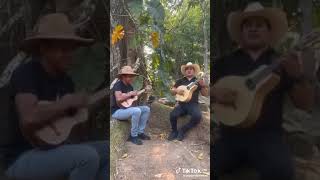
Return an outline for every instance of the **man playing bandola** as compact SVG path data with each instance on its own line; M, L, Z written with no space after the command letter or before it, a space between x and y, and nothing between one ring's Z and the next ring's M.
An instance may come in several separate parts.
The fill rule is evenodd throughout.
M248 128L243 128L228 126L223 124L219 124L217 137L214 141L213 152L213 171L214 179L216 180L224 174L229 172L248 163L249 165L257 170L262 180L292 180L294 176L294 170L292 158L288 148L283 139L282 118L282 108L284 93L288 92L294 104L300 109L309 110L313 102L313 90L310 86L309 82L303 77L303 69L301 65L301 60L296 53L291 53L282 60L280 68L276 72L280 77L280 83L268 94L263 103L261 114L255 124ZM287 24L286 14L279 9L273 8L265 8L259 3L250 3L243 12L232 12L228 18L228 28L231 38L237 42L240 48L229 55L221 58L214 63L212 71L214 78L214 83L218 81L222 77L231 75L244 76L252 72L262 65L269 65L278 55L273 48L276 43L284 36L288 29ZM213 85L211 95L215 103L223 104L227 106L233 103L237 97L237 93L229 89L221 88L217 88Z

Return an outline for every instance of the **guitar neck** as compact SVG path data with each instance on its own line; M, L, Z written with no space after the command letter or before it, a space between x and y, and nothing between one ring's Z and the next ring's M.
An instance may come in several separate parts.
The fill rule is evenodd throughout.
M272 63L266 68L258 74L257 74L253 77L250 78L250 82L251 81L255 84L256 84L262 80L266 77L271 74L277 69L280 67L282 61L284 56L279 56L281 57L277 57L275 61ZM306 47L303 46L298 44L299 45L296 45L292 48L286 51L285 54L288 54L289 52L296 51L300 51L305 49Z
M138 96L145 92L146 90L147 89L143 89L137 92Z
M198 83L202 78L198 78L198 79L195 80L197 81L192 82L186 86L190 87Z

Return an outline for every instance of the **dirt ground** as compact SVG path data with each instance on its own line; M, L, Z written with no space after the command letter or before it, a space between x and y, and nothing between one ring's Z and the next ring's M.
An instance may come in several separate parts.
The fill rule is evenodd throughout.
M210 179L210 148L209 143L205 140L198 137L199 129L192 129L190 133L188 133L183 141L168 141L167 137L170 130L167 121L159 122L160 118L169 116L167 114L163 114L159 113L152 113L146 133L151 136L151 140L143 141L144 145L136 145L130 142L126 142L126 146L127 150L117 162L116 173L115 179L120 180L135 180L139 179L146 180L186 180L205 180Z

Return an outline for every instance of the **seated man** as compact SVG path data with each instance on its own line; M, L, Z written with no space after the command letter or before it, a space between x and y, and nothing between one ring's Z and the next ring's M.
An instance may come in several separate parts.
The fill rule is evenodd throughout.
M208 89L205 85L203 80L198 81L198 88L193 92L191 100L187 102L179 102L179 103L173 110L170 114L170 119L172 131L169 136L168 139L169 141L173 140L177 138L181 142L184 138L184 134L190 129L196 126L200 121L202 117L200 109L198 102L199 94L200 91L203 96L208 96ZM183 94L184 92L177 89L180 85L187 85L191 83L196 81L196 79L195 75L196 75L200 72L200 68L198 64L193 64L190 62L185 65L181 65L181 71L184 76L182 79L177 80L174 86L171 90L171 91L174 95L179 94ZM177 120L180 116L184 116L182 115L191 115L191 121L181 127L179 131L177 129Z
M218 126L218 133L215 137L213 148L213 163L214 179L218 179L225 174L245 165L253 167L257 170L261 180L290 180L294 179L294 168L293 159L289 149L283 138L284 131L282 127L283 120L282 115L283 100L285 93L288 93L296 107L308 111L313 104L314 94L312 87L309 82L303 75L303 70L301 60L296 52L293 52L283 58L277 70L272 72L280 77L280 81L267 95L263 102L261 111L255 123L248 127L243 127L226 125L221 122ZM282 10L273 8L265 8L259 3L253 3L248 5L244 11L234 12L229 15L228 22L228 29L231 37L238 43L240 48L228 55L223 57L215 62L212 71L214 78L213 88L211 93L214 103L228 107L232 107L235 103L239 94L234 90L227 88L215 87L216 82L226 76L244 76L249 74L263 65L269 65L276 61L278 56L273 47L284 36L288 29L286 15Z
M12 142L3 147L6 151L7 162L8 168L6 173L10 178L19 179L54 179L67 176L71 180L89 180L104 179L108 177L109 161L109 150L107 141L91 142L80 144L70 144L64 143L54 147L43 146L39 144L35 134L43 127L50 126L58 119L68 116L70 111L74 112L81 108L87 107L88 102L88 98L84 93L74 93L74 84L70 76L66 73L72 62L72 54L75 49L81 46L89 46L94 40L82 38L76 35L73 30L72 25L64 14L57 13L44 16L39 20L32 37L26 38L23 44L23 49L32 55L31 61L18 67L13 74L10 84L11 94L9 127L12 127L11 137L14 137ZM52 104L40 104L39 101L50 101Z
M112 89L113 95L112 97L111 108L112 117L119 120L128 120L131 116L131 133L129 138L132 143L139 145L143 144L140 139L145 140L150 140L150 137L145 134L144 132L150 113L150 108L147 106L132 106L128 108L122 108L120 104L122 102L137 95L137 91L134 91L132 85L135 76L137 75L130 66L124 66L118 75L120 80L115 83Z

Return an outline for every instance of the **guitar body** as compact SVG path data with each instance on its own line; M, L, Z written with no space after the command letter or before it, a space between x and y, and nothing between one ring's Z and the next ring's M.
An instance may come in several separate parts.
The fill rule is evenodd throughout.
M259 117L265 97L270 93L279 82L281 78L277 75L272 73L266 77L263 81L259 82L254 89L250 90L246 85L246 81L249 76L228 76L218 81L214 86L217 88L224 88L233 90L237 92L237 97L235 102L233 106L226 105L215 103L213 105L215 119L228 126L241 127L248 127L254 124Z
M146 88L141 90L137 92L137 95L131 98L129 98L119 104L119 106L123 108L127 108L131 107L134 102L137 101L139 96L146 91L149 91L153 88L149 85L147 85Z
M133 98L127 99L127 100L122 102L121 105L121 107L126 108L127 108L131 107L133 103L137 100L138 100L138 96L134 96Z
M51 124L50 125L38 130L34 135L38 142L39 143L41 142L42 145L51 146L56 146L62 144L69 136L73 127L81 123L85 122L88 118L88 109L86 108L81 108L83 109L79 109L75 115L70 117L65 117L58 119ZM44 101L39 102L42 104L48 104L51 102Z
M78 125L87 121L89 116L89 108L80 108L82 109L77 109L75 113L71 116L66 116L57 119L50 124L42 128L37 130L36 132L32 134L24 132L25 136L33 146L43 148L49 148L57 146L65 142L68 138L73 128ZM108 96L108 91L103 89L90 96L89 101L89 105L93 105L104 98ZM39 101L39 105L47 105L53 102L47 101Z
M191 100L193 92L197 89L197 87L199 86L195 85L192 86L188 89L186 85L182 85L178 87L177 86L177 90L183 90L184 94L182 95L178 94L177 93L175 99L177 100L175 101L184 102L189 102Z

